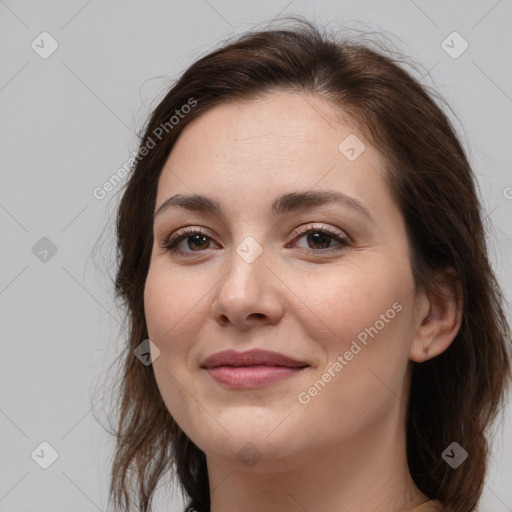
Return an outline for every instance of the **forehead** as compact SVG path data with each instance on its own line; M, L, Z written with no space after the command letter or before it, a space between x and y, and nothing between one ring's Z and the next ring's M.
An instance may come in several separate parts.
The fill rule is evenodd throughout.
M241 159L246 155L252 156L257 153L263 162L266 154L258 154L259 148L270 148L277 153L287 154L287 157L313 155L317 157L320 151L338 156L338 145L344 137L357 130L354 122L340 109L317 97L293 92L276 92L257 99L236 101L216 106L202 114L188 125L181 134L176 145L183 149L202 145L202 154L208 153L216 157L227 156L221 151L225 148L229 150L229 156ZM238 150L241 154L232 154ZM198 140L199 135L203 140Z
M298 189L329 188L360 197L374 198L385 186L382 178L384 163L380 153L366 141L356 127L343 112L324 100L313 96L289 92L280 92L249 101L238 101L220 105L205 112L185 127L169 156L160 177L157 199L157 206L172 193L229 194L245 194L247 201L253 196L270 198L270 191L283 193Z

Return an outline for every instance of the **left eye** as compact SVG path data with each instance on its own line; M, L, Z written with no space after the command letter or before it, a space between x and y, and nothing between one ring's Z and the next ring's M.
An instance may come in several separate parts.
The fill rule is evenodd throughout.
M161 247L172 253L176 253L187 254L201 252L206 249L209 249L209 242L213 239L201 230L195 229L183 231L180 234L171 236ZM310 228L296 235L293 241L306 238L308 244L313 245L313 249L307 249L303 252L330 252L333 250L342 250L351 245L349 240L326 229L314 228ZM188 251L179 248L180 243L187 241ZM333 246L331 244L333 241L338 243Z
M325 229L312 228L300 234L295 240L297 240L306 237L307 243L314 246L313 249L319 250L328 249L332 249L330 243L333 241L337 242L338 248L335 250L340 250L350 245L348 240L340 236Z

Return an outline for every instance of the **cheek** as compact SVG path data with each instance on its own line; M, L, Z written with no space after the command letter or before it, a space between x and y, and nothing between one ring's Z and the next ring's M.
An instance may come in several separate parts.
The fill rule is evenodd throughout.
M319 288L307 286L311 303L316 305L315 311L329 328L330 336L316 337L314 332L308 331L309 338L320 340L327 355L325 367L319 369L317 377L325 376L330 383L318 393L313 409L322 414L334 404L340 407L333 413L340 425L347 423L346 412L351 410L364 423L371 416L375 417L384 415L389 408L398 403L396 398L401 392L407 367L409 348L413 333L411 318L413 314L412 276L402 270L398 279L396 273L382 266L375 265L364 268L348 270L344 273L330 276L330 293L322 292ZM366 404L362 410L360 404Z
M409 275L404 272L399 276L395 275L392 269L374 259L371 265L364 265L349 263L327 272L324 270L315 275L299 276L288 275L287 280L293 284L292 289L296 297L297 312L299 308L305 311L301 323L308 333L310 338L319 341L330 353L342 350L360 335L363 340L367 330L376 327L381 338L381 333L392 334L394 338L404 313L405 303L412 285Z
M160 353L153 363L155 378L163 400L168 410L181 429L188 432L192 430L193 418L202 418L202 413L196 401L190 399L191 393L195 396L194 385L187 361L187 357L194 342L194 334L199 328L197 316L202 304L201 299L208 288L200 289L192 285L191 281L179 273L152 267L149 272L146 281L144 293L144 307L149 339L158 346ZM179 289L179 295L175 292Z
M411 320L413 312L412 296L413 280L406 264L397 270L396 266L375 258L371 265L349 264L317 280L313 276L304 281L297 295L307 301L315 315L310 315L311 321L303 319L302 324L306 329L307 338L316 340L322 347L324 357L310 388L301 389L312 399L312 410L321 416L328 414L336 419L335 424L342 425L346 428L361 428L365 422L381 417L400 402L396 399L402 391L409 353L409 348L413 333ZM346 418L347 411L353 411L353 424ZM322 383L315 384L320 379L330 383L324 388Z
M158 345L161 350L170 351L176 351L180 349L180 342L190 338L190 331L183 335L184 330L192 324L197 329L198 325L194 320L208 298L205 294L210 287L196 283L187 275L181 272L173 272L172 269L155 266L150 269L146 280L144 294L144 306L149 338Z

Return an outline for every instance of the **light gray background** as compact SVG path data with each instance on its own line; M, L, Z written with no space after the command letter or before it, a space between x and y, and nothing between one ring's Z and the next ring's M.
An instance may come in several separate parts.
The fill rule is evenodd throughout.
M120 319L112 297L112 218L117 198L113 190L101 201L91 194L122 166L137 147L136 135L157 94L199 56L224 39L280 14L302 14L315 21L394 33L396 45L424 66L423 82L435 86L452 106L463 127L457 124L479 177L488 218L494 225L491 252L495 269L510 300L512 290L511 245L512 179L511 171L512 55L512 0L472 1L306 1L274 0L237 2L226 0L156 1L30 1L0 0L0 128L1 154L0 218L2 247L0 263L1 358L0 417L1 438L0 511L105 511L112 439L105 434L97 419L105 417L103 400L97 390L113 357L121 346ZM512 407L510 403L496 431L492 468L485 489L481 511L512 511ZM469 48L455 60L446 53L440 43L455 30L469 43ZM58 459L47 469L40 468L30 455L45 440L58 452ZM60 46L45 60L30 46L46 30ZM167 506L168 490L159 493L155 511L182 511L179 498ZM57 247L57 253L44 255L45 243L32 249L45 236Z

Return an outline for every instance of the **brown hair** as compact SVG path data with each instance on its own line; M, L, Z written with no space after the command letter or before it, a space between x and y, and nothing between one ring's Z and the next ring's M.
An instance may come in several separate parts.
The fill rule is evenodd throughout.
M407 456L411 474L418 488L431 498L441 500L446 511L467 512L475 509L483 488L489 453L485 430L497 416L510 375L510 331L503 310L503 297L488 260L481 208L471 167L451 122L426 89L393 58L360 42L350 42L322 32L305 19L293 17L294 27L249 32L211 52L189 67L151 113L140 142L139 155L125 187L117 214L117 258L116 292L126 308L129 332L125 353L118 399L117 442L111 477L110 499L127 509L134 500L139 511L149 511L158 482L167 474L176 474L189 503L198 512L209 511L210 499L205 455L176 424L162 400L151 366L142 365L132 352L148 336L144 312L143 295L153 242L152 221L159 175L177 138L188 123L216 105L238 100L249 100L274 91L287 90L316 95L351 117L363 134L385 156L388 185L405 219L411 251L411 263L417 288L436 291L435 271L443 267L453 267L460 281L463 295L463 323L452 345L442 354L422 364L413 363L407 421ZM442 452L456 440L470 455L458 469L452 469L441 457ZM196 105L175 124L168 121L183 105ZM165 137L155 137L165 125Z

